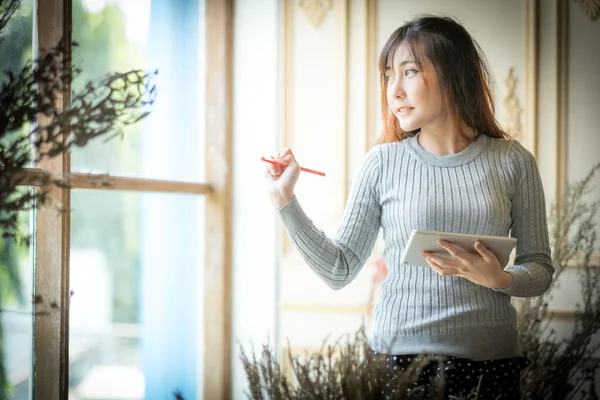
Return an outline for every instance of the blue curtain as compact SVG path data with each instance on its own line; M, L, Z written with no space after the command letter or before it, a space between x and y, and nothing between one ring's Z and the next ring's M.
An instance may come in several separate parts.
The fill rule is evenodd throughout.
M198 363L202 335L199 329L201 290L199 286L200 269L198 248L203 227L198 226L199 200L194 195L145 194L142 202L141 267L141 299L140 303L141 349L141 362L146 382L146 399L174 399L174 392L179 391L186 400L197 399L202 388ZM199 0L152 0L148 68L159 69L156 80L158 95L157 102L142 135L144 173L189 181L198 181L198 157L202 155L198 122L199 98L198 87L200 70L198 61L199 21Z

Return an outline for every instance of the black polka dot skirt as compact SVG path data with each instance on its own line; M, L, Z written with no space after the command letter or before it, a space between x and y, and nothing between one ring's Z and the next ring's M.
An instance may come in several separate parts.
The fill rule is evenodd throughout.
M515 400L520 399L520 373L532 363L527 358L519 357L479 361L447 356L437 357L418 355L389 355L370 351L365 366L371 361L378 373L373 376L380 381L378 386L382 388L381 399L425 398L430 399L440 398L447 399L459 398L484 400L488 399Z

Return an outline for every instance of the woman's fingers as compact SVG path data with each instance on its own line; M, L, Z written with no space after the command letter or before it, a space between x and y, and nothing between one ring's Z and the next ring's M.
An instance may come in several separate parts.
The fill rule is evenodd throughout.
M299 167L292 151L288 148L284 148L279 152L275 152L266 158L274 163L268 162L265 163L265 176L275 180L281 177L287 176L290 181L297 181L297 175L299 172ZM289 173L284 174L288 169Z
M429 252L424 252L420 254L427 259L428 263L430 261L442 268L450 268L454 270L460 269L460 262L457 260L441 257L433 253Z
M290 156L292 152L288 149L283 149L282 152L275 152L268 156L268 159L275 162L275 163L265 163L265 177L269 176L272 178L278 177L283 174L286 168L286 165L276 165L279 163L288 165L291 160Z
M268 163L269 167L271 171L271 175L276 176L280 176L283 172L284 168L278 165L270 163ZM279 162L280 157L280 153L274 153L270 156L271 160Z
M439 264L433 260L429 257L427 257L426 260L427 262L434 271L441 276L452 276L459 275L459 271L457 269L450 267L446 267Z
M452 243L442 240L437 243L446 250L452 256L456 259L465 262L471 261L471 254L463 249L458 247Z
M269 165L269 163L264 163L268 165L265 165L264 168L264 177L267 178L273 178L273 173L271 168Z
M280 152L278 152L271 154L270 159L279 163L280 163L285 165L280 165L269 163L269 169L272 176L278 176L282 174L286 170L287 166L296 162L294 156L292 152L289 148L285 148Z
M289 155L292 155L292 151L288 148L283 148L281 152L279 153L282 158Z
M280 161L287 165L293 164L297 163L294 155L291 149L287 148L285 148L279 153L280 155Z
M495 255L495 254L485 247L485 245L479 241L477 241L474 246L476 251L480 254L484 261L489 263L497 259Z

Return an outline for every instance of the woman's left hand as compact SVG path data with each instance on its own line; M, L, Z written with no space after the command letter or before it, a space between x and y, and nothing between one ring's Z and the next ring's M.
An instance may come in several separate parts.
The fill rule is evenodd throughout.
M512 275L504 270L500 264L496 256L480 242L476 242L475 246L476 254L459 248L451 243L446 241L437 242L455 258L453 259L444 258L429 252L422 252L428 263L435 272L442 276L459 276L469 280L479 285L489 288L506 288L512 286Z

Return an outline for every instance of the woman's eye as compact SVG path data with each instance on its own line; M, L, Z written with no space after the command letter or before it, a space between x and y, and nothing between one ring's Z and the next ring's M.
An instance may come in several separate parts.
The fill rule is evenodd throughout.
M418 72L417 70L413 69L406 69L405 72L405 76L413 75L414 74Z
M390 82L391 80L391 76L387 75L385 75L384 78L386 82Z

